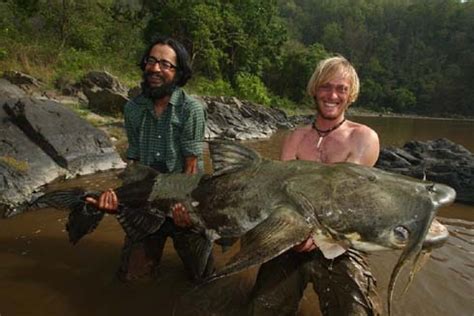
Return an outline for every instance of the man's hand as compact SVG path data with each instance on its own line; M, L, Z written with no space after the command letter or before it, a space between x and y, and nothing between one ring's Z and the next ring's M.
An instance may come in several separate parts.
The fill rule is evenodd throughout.
M184 173L187 174L196 174L198 171L198 160L196 156L188 156L184 158L186 159L185 160Z
M108 189L108 190L104 192L100 195L98 199L93 198L91 197L87 197L86 199L86 203L90 204L103 211L110 214L114 214L117 212L118 206L118 199L116 194L112 189Z
M189 214L189 213L184 205L180 203L175 203L171 208L174 222L176 226L184 228L191 226L192 224Z
M313 237L310 237L298 245L294 246L292 249L297 252L309 252L317 248L317 247L312 238Z

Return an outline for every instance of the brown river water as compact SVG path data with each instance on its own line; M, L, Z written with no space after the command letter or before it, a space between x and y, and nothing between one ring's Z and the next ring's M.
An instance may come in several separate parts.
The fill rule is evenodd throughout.
M0 316L35 315L61 316L150 315L243 315L248 295L255 279L256 269L252 269L196 289L186 278L180 261L173 249L171 240L167 243L161 266L161 276L153 283L123 284L115 279L124 234L113 216L106 216L96 231L86 237L74 246L68 243L64 228L67 212L53 209L44 209L26 213L7 220L0 220ZM455 204L440 211L441 220L447 225L451 235L445 247L434 250L427 264L418 274L406 293L401 295L405 277L398 283L394 304L394 315L474 315L474 206ZM383 145L402 145L410 139L425 140L446 137L464 146L474 152L474 122L469 121L372 117L353 117L352 119L369 125L379 133ZM115 170L48 185L48 190L79 186L102 189L119 185ZM377 277L380 294L385 299L389 275L400 252L381 252L369 256L373 272ZM281 131L268 140L249 142L244 143L256 149L265 157L277 159L283 138L289 131ZM300 306L299 315L319 315L317 297L309 285ZM223 265L237 247L224 254L217 246L214 251L218 266Z

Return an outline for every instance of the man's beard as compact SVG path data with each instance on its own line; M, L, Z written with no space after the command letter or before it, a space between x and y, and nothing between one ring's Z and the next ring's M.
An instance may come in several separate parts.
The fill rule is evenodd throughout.
M161 86L151 87L147 79L148 76L152 74L153 73L148 72L144 72L143 75L143 80L141 84L142 92L145 96L150 98L154 101L161 99L167 96L169 96L174 92L177 87L176 82L175 80L169 83L163 83ZM162 80L164 81L163 77Z

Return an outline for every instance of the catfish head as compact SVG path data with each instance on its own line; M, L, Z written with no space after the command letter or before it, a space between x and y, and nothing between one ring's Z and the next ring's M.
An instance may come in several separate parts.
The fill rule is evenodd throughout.
M404 264L409 260L419 256L425 238L438 209L453 202L456 194L453 189L445 185L431 183L377 169L345 163L325 166L323 178L306 174L304 180L297 176L293 183L304 183L304 188L294 186L288 191L303 200L304 216L314 223L313 239L327 258L334 258L350 247L366 252L387 249L404 249L392 273L389 285L388 305L389 309L395 283Z

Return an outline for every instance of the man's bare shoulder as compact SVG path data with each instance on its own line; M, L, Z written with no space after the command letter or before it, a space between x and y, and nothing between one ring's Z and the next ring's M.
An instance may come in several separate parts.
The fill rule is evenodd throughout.
M371 128L369 126L351 121L347 121L351 134L351 138L364 139L366 139L370 141L377 140L378 142L378 136L376 132Z

